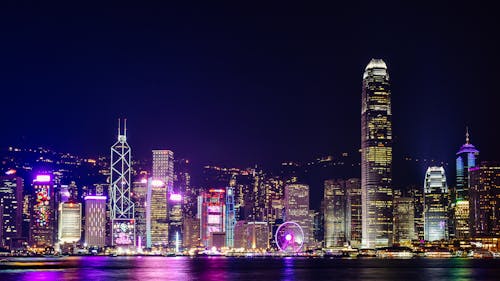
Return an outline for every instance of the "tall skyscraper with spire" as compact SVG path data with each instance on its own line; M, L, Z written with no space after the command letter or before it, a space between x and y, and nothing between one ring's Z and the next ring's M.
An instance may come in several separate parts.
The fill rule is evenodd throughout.
M363 77L361 115L361 174L362 202L362 246L367 248L384 247L392 245L393 235L393 213L392 164L392 125L391 96L389 78L386 63L381 59L372 59L366 67Z
M468 127L466 129L466 140L465 144L461 146L460 150L456 153L457 157L456 162L456 187L454 195L452 209L453 209L454 225L454 237L460 239L470 238L469 215L469 169L477 167L477 156L479 155L479 151L470 142L470 137Z
M121 131L120 120L118 120L118 137L116 142L111 148L111 164L110 187L110 206L111 228L111 244L114 246L125 246L123 247L135 246L135 231L134 204L131 199L131 149L127 142L126 120L125 118L123 132Z

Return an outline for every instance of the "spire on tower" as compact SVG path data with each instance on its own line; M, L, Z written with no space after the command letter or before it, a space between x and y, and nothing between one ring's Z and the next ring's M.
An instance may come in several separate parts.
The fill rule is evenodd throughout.
M124 135L126 138L127 132L126 123L127 119L125 117L124 120Z
M466 144L469 144L469 130L467 125L466 128Z

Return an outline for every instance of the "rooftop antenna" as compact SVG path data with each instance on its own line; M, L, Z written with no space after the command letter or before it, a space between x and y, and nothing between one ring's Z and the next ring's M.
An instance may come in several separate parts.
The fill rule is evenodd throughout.
M125 117L124 119L124 135L126 138L127 128L126 127L126 123L127 119Z
M466 144L469 144L469 130L467 125L466 128Z

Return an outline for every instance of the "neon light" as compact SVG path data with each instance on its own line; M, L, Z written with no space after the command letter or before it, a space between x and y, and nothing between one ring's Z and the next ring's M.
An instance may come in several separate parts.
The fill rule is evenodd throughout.
M50 175L37 175L35 181L40 182L50 182L51 180L51 179Z
M9 170L4 174L8 175L11 175L16 173L16 170L15 169L11 169Z
M147 179L142 179L141 182L142 183L144 184L147 183Z
M224 193L225 191L226 190L220 189L210 189L209 192Z
M285 238L288 242L289 241L292 239L292 236L289 234L287 234Z
M85 200L105 200L108 198L105 196L97 196L93 195L95 196L87 196L86 195Z
M170 194L170 198L169 196L170 201L180 202L182 199L182 198L181 194Z

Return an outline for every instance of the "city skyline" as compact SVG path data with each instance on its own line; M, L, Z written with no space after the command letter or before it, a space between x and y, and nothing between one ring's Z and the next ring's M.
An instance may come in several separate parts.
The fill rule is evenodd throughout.
M191 10L186 7L170 6L134 8L126 5L117 8L103 5L101 11L86 9L72 11L70 20L64 6L31 8L27 7L12 7L12 13L1 19L11 23L12 28L6 32L2 51L9 54L2 65L2 91L7 97L7 107L0 113L2 130L8 132L0 141L1 146L24 144L50 146L54 149L89 155L104 155L117 118L127 117L133 130L129 139L138 159L146 158L153 148L166 147L196 162L232 166L270 165L279 161L293 160L302 161L316 156L358 150L359 71L371 57L383 58L392 70L394 115L398 117L394 123L394 155L408 155L452 161L455 147L459 146L466 126L470 126L472 141L494 160L500 158L494 142L499 136L498 130L488 129L487 124L495 115L495 79L500 58L496 52L498 40L492 35L495 18L488 7L472 8L456 5L452 11L438 5L433 11L417 6L414 12L404 10L400 13L391 5L353 7L344 5L318 8L280 10L238 9L232 15L229 8L211 6ZM387 16L377 17L377 26L391 36L377 36L376 32L366 32L364 28L370 15L378 12ZM354 11L360 16L352 18L340 16ZM37 107L45 109L45 114L37 116ZM396 17L402 24L394 25L390 17ZM115 100L117 106L108 108Z

